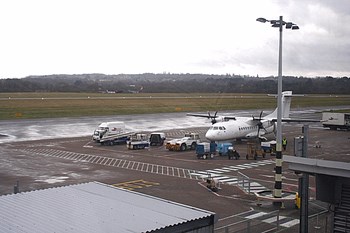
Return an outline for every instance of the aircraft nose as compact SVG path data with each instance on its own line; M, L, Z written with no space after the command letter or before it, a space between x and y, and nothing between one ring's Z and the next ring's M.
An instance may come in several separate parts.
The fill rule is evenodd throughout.
M212 131L210 130L208 130L205 135L206 138L211 141L215 141L215 138Z

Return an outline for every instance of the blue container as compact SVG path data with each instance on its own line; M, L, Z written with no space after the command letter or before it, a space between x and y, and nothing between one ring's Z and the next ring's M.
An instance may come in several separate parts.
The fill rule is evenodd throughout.
M215 142L211 142L210 145L210 152L212 153L216 152L216 150L217 146Z
M203 143L198 143L196 147L196 154L198 155L202 155L206 152L205 149L205 144Z
M233 146L232 143L218 143L217 148L217 150L220 156L224 156L228 155L228 148Z
M196 151L197 157L198 159L202 158L205 159L210 158L214 158L214 157L216 153L216 145L215 143L201 142L203 143L198 143L196 147Z

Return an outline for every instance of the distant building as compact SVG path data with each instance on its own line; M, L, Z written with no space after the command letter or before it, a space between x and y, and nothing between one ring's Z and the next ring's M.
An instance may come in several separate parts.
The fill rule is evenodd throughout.
M15 194L0 196L0 232L36 232L67 232L82 233L91 232L95 233L102 232L156 232L184 232L199 233L214 232L214 224L216 220L215 214L211 212L139 193L122 189L96 182L68 186Z

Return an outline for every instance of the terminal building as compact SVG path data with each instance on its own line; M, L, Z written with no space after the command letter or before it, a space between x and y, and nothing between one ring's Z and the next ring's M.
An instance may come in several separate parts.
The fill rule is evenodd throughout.
M152 232L156 233L169 232L177 232L200 233L214 232L214 223L217 222L215 213L151 196L118 188L97 182L87 183L47 189L0 196L0 233L23 232L31 233L48 232L65 232L84 233L91 232L95 233L104 232Z
M315 159L292 156L284 156L284 161L288 162L289 168L299 173L306 173L315 176L316 180L316 199L328 203L332 206L331 211L333 211L332 222L332 232L350 232L350 163Z

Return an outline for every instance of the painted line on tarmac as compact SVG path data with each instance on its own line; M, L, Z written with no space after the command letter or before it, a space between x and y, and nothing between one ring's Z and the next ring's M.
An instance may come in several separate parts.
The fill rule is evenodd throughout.
M299 224L299 219L296 219L289 217L281 215L277 217L277 213L273 212L267 212L257 211L253 210L255 211L251 211L237 215L237 216L242 217L246 219L252 219L256 220L270 224L276 225L277 223L277 221L279 221L279 225L285 228L288 228L293 226Z
M52 149L30 148L24 149L17 149L18 151L40 155L59 158L83 162L105 166L120 168L137 171L150 173L163 175L176 177L188 179L193 179L197 180L199 178L189 174L195 172L194 170L169 166L165 166L157 164L154 164L122 159L113 158L104 156L96 155L85 154L73 152L64 151Z
M228 176L221 174L222 172L211 170L203 171L199 171L195 170L155 164L141 162L123 159L111 158L111 157L96 155L85 154L60 150L43 148L27 148L25 149L16 149L23 152L32 153L45 156L60 158L64 159L90 163L105 166L120 168L137 171L163 175L181 178L196 180L206 180L209 175L214 178L219 182L223 184L239 186L245 190L245 191L256 192L267 189L265 187L257 183L251 186L241 185L236 176ZM267 165L264 163L260 165Z
M158 186L161 184L159 183L153 182L142 180L144 179L139 179L141 180L136 180L124 182L119 183L115 184L112 184L112 186L113 186L124 189L131 190L139 189L154 186Z

